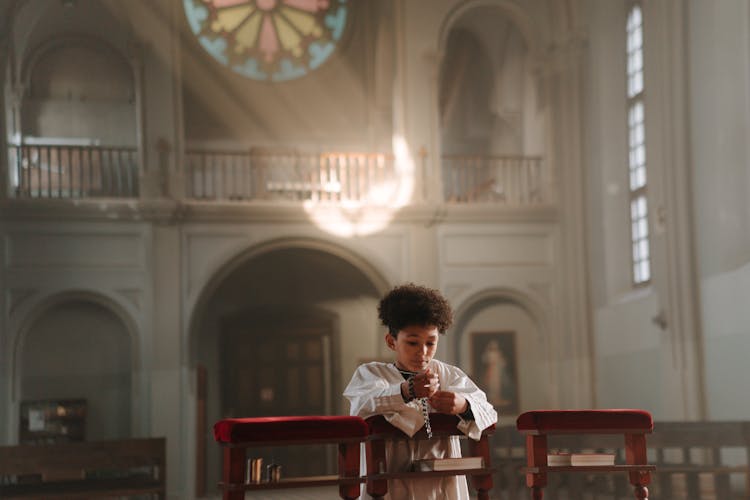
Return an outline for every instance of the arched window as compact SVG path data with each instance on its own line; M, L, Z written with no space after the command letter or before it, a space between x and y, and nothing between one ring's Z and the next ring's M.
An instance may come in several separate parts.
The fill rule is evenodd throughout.
M632 3L627 19L627 87L629 171L629 188L632 254L632 277L634 285L643 285L649 282L651 276L647 193L647 168L645 137L644 67L643 44L643 15L640 3Z

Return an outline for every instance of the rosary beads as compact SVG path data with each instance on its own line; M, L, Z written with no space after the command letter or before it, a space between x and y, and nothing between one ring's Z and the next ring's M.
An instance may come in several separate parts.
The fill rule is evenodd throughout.
M426 433L428 438L432 438L432 431L429 417L428 408L428 403L427 398L421 398L420 403L423 419L424 417L425 427Z
M432 438L432 431L429 417L428 404L428 398L417 398L416 395L414 385L414 377L416 373L403 370L397 367L397 368L401 374L407 376L408 392L410 400L417 400L425 423L425 430L428 438Z

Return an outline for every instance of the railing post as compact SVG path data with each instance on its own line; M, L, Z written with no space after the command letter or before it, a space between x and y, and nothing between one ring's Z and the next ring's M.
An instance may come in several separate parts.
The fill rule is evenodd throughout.
M427 161L428 155L425 147L421 146L418 152L418 162L417 160L419 171L419 183L421 188L419 191L420 195L418 201L425 203L432 200L430 195L431 189L430 177L428 170L429 167Z

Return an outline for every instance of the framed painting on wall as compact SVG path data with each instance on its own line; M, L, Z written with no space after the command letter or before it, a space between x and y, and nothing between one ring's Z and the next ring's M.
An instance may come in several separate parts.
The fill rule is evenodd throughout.
M475 332L470 335L472 372L474 380L487 395L488 400L501 415L518 414L519 410L516 339L515 332L508 331L506 332Z

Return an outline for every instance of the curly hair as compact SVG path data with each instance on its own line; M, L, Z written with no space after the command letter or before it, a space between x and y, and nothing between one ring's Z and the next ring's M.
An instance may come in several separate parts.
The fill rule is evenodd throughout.
M416 285L412 283L407 283L393 289L382 298L378 306L378 314L382 324L388 328L390 334L395 337L403 328L414 325L425 326L435 326L442 335L452 325L452 310L447 300L436 290Z

